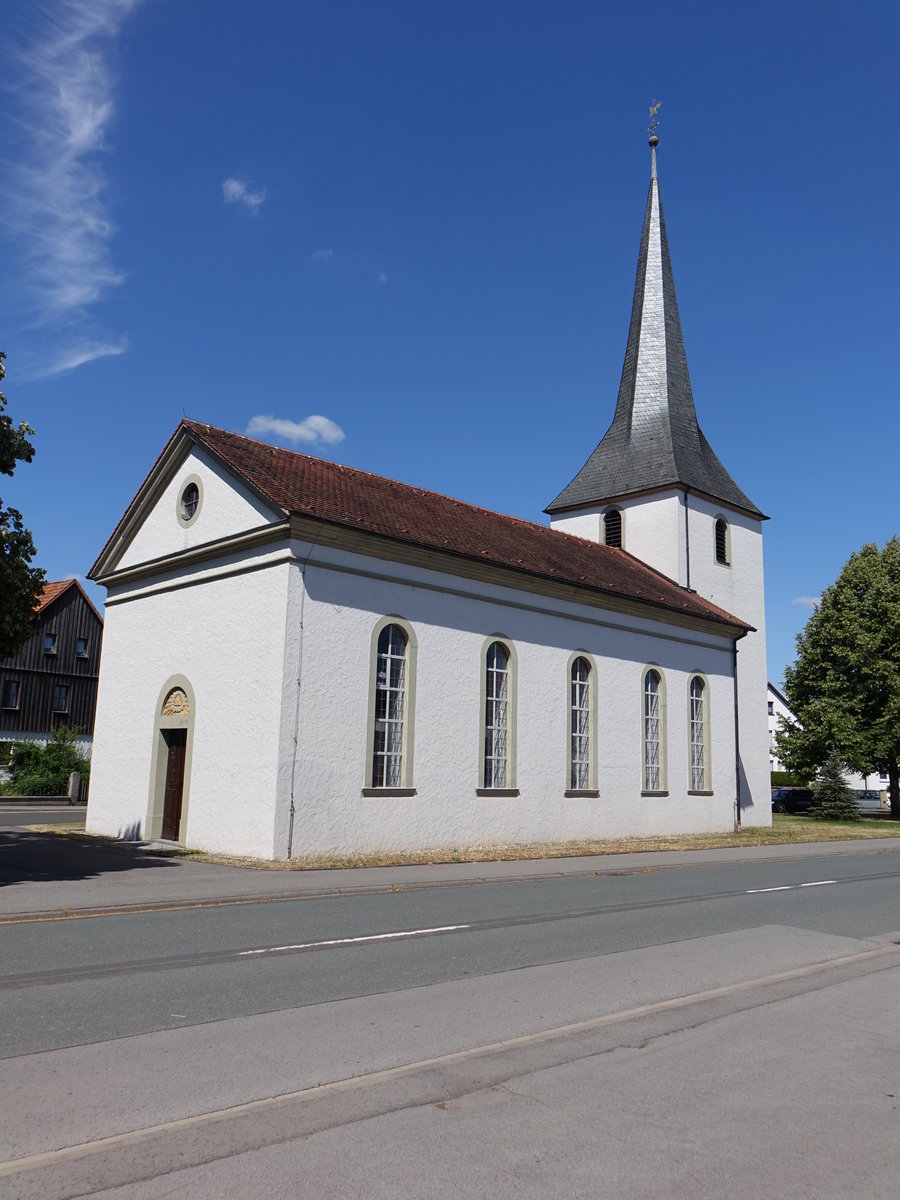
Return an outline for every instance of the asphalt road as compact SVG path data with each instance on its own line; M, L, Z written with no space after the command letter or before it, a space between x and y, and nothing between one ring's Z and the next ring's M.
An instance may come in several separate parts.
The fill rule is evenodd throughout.
M83 827L87 810L83 807L66 804L57 807L39 808L27 805L0 805L0 829L9 829L36 824L58 824L63 823Z
M488 882L331 896L257 898L220 895L211 907L127 907L113 914L33 917L10 912L0 920L0 1097L0 1195L29 1196L255 1196L262 1179L270 1196L725 1196L735 1200L758 1195L894 1197L900 1157L900 1022L896 1021L900 953L900 849L865 847L855 852L815 854L648 869L625 857L617 874Z

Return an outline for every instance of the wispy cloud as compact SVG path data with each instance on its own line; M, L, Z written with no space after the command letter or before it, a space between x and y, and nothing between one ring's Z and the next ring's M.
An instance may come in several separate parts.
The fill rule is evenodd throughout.
M247 436L256 437L263 435L272 435L296 443L301 442L311 444L320 443L333 444L342 441L345 435L341 427L327 417L320 415L312 415L299 422L293 420L266 415L255 415L250 421L246 430Z
M110 45L128 14L141 0L61 0L50 13L43 10L28 40L13 51L18 73L9 86L11 117L20 142L3 177L0 216L18 250L13 264L18 292L23 297L23 325L46 340L65 343L62 371L124 348L123 340L99 333L87 310L122 282L123 276L114 264L109 249L114 230L109 214L105 157L115 112L115 82L108 62ZM79 356L78 346L92 340L93 352ZM45 377L56 372L45 366L39 373Z
M70 372L78 367L101 358L120 355L128 349L128 338L123 336L117 339L101 341L85 340L72 343L49 359L44 365L29 372L30 380L45 379Z
M239 203L255 214L266 199L266 189L260 189L254 190L247 180L234 177L230 177L222 182L222 190L223 198L226 203Z
M821 600L821 596L797 596L791 600L791 604L810 608L814 609L818 607Z
M333 255L333 249L329 248L314 251L311 255L311 260L329 260Z
M378 282L382 284L386 284L387 280L387 275L383 272L379 272L378 278Z

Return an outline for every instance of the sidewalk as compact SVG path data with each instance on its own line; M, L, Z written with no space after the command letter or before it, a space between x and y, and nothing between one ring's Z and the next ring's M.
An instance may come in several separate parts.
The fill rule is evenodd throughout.
M54 835L11 831L0 833L0 917L31 914L60 914L132 907L160 907L427 888L590 875L617 874L714 864L792 859L826 858L850 853L873 855L900 849L896 838L713 849L600 855L587 857L498 862L395 866L329 870L279 871L222 865L167 857L140 845L103 845Z

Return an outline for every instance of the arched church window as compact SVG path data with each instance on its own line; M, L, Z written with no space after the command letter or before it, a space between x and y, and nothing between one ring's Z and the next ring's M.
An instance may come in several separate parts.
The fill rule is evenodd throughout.
M650 668L644 673L643 700L643 789L646 793L664 791L666 787L665 738L665 690L662 676L657 670Z
M408 640L405 632L398 624L388 624L381 631L378 638L376 660L374 729L372 759L372 786L376 788L394 788L403 786L404 729L406 712L407 673L407 650Z
M690 767L690 791L704 791L709 789L708 712L707 688L703 679L696 675L690 679L689 695Z
M610 509L604 514L603 521L604 543L609 546L622 548L623 542L622 534L623 530L621 509Z
M730 540L728 524L723 518L718 518L715 524L715 549L716 561L721 564L726 565L730 565Z
M592 785L591 738L590 734L592 697L591 664L585 656L579 656L571 663L570 767L569 787L573 790L589 790Z
M503 642L495 641L488 646L485 657L485 676L483 787L489 789L502 789L510 786L511 700L512 696L509 648Z

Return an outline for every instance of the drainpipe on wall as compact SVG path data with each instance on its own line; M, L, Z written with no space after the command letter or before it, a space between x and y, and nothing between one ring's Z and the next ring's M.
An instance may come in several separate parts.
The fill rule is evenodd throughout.
M734 729L735 751L735 831L740 832L742 827L741 823L742 813L740 740L739 735L739 710L738 687L738 639L733 642L733 676L734 698ZM742 633L741 637L747 635Z
M299 742L299 732L302 666L304 630L305 580L305 562L299 566L301 585L301 596L299 630L299 640L296 687L296 703L292 761L291 766L289 822L287 850L287 859L291 860L295 813L295 781Z
M306 556L300 565L301 597L299 627L299 638L297 672L295 724L293 738L293 750L291 768L289 822L287 852L287 860L291 859L296 806L295 805L295 784L299 742L302 666L303 660L305 599L306 591L305 571L315 548L324 525L322 521Z

